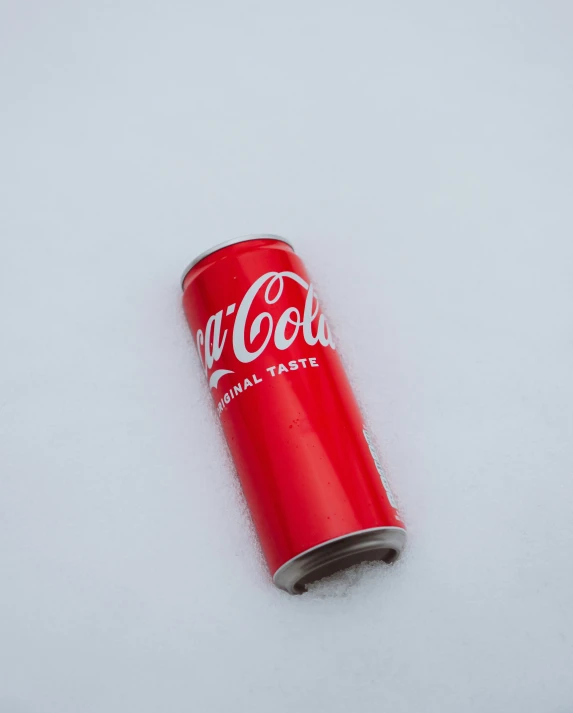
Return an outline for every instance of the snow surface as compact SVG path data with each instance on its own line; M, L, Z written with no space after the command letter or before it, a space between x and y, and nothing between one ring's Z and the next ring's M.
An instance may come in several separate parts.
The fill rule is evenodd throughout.
M569 712L573 711L573 7L568 2L367 2L262 2L6 0L0 4L1 346L0 395L0 713L321 713ZM244 233L266 231L289 236L313 274L408 522L410 538L407 554L396 567L361 567L295 598L274 589L264 568L180 309L179 275L188 261L210 245Z

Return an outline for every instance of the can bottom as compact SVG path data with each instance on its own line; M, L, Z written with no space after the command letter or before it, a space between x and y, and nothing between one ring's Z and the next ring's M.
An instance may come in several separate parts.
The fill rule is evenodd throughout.
M273 577L274 584L279 588L291 594L303 594L307 585L356 564L367 561L380 561L391 563L398 559L405 546L406 534L405 529L394 527L380 527L357 532L327 541L300 554L283 564L275 573Z

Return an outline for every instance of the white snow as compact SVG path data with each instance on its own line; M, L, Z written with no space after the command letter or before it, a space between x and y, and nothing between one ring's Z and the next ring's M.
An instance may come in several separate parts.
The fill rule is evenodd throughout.
M573 9L566 2L380 2L272 1L5 2L0 5L0 659L0 713L378 713L567 713L573 710L573 42ZM179 277L187 262L210 245L245 233L268 231L289 236L313 274L409 526L409 551L396 567L360 567L295 598L273 589L261 559L181 311Z

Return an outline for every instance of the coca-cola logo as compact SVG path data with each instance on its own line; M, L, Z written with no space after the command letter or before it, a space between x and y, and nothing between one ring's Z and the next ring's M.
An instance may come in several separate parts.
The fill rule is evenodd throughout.
M236 359L245 364L258 359L272 343L277 350L285 351L298 339L302 338L310 347L318 344L335 349L333 337L320 308L314 288L296 273L289 271L266 273L256 280L248 290L237 308L237 302L209 317L205 328L197 330L196 339L197 349L207 376L221 358L226 347L232 350ZM302 287L306 293L303 304L286 306L278 318L274 319L269 311L256 312L254 302L260 303L260 296L266 305L278 304L285 291L285 280L292 280ZM209 379L209 387L216 388L221 377L234 371L227 369L215 369ZM224 322L235 314L232 332L230 327L226 328Z

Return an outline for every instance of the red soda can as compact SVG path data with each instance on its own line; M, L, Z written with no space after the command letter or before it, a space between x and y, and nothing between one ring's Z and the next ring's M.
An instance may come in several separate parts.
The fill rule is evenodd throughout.
M364 422L309 276L288 240L272 235L250 235L220 244L192 261L182 277L183 304L230 451L275 585L291 594L304 592L307 584L363 560L395 561L405 546L406 532L375 447Z

